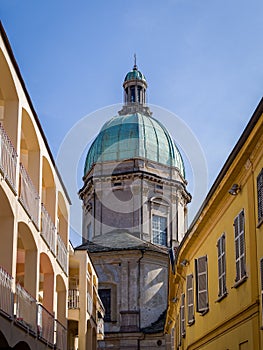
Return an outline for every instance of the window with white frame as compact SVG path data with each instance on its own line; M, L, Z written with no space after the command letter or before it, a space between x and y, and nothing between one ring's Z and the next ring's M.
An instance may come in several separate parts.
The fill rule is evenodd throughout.
M185 296L184 292L181 296L181 300L180 313L180 331L181 337L185 337L186 332L185 321Z
M226 295L227 291L226 286L226 260L225 241L225 234L222 234L220 238L219 238L217 242L218 258L218 276L219 290L218 294L219 298L225 295Z
M238 282L242 280L246 277L246 272L245 251L245 225L244 210L242 210L236 217L234 220L234 226L235 242L236 264L236 277L235 282Z
M187 321L189 325L193 324L194 322L194 298L193 279L193 275L191 274L186 276L186 280L187 298L187 314L188 318Z
M196 285L197 311L203 314L207 312L209 307L208 300L208 283L207 262L207 256L204 256L197 259L195 259L196 277Z
M167 218L162 216L154 215L152 217L152 237L153 243L165 246L167 246Z
M262 169L257 178L257 191L258 209L258 223L259 223L263 222L263 169Z

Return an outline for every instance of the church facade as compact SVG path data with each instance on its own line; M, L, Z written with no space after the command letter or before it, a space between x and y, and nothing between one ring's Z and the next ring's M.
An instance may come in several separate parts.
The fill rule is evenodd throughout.
M182 239L186 230L187 214L187 205L192 199L186 188L185 173L183 159L170 134L162 124L154 118L146 102L147 81L144 76L138 69L135 62L134 68L126 75L123 83L124 93L124 106L118 114L106 122L92 144L87 154L83 179L84 185L79 194L83 204L83 244L76 250L87 250L90 254L99 277L99 294L105 308L104 326L105 336L103 341L99 342L99 349L147 349L151 348L166 349L171 348L171 335L164 335L164 324L166 315L168 288L168 269L169 265L168 252L169 248L177 246Z

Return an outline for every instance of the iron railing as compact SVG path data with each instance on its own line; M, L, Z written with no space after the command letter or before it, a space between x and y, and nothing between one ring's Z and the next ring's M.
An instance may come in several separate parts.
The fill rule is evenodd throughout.
M63 241L61 237L58 232L57 237L57 260L65 273L67 274L68 272L68 254L67 249L64 242Z
M54 224L48 212L43 204L41 206L41 234L53 254L55 254L56 250L56 229Z
M79 307L79 290L77 289L69 289L68 292L68 308L71 309L78 309Z
M0 122L0 169L2 172L4 177L9 183L14 191L17 192L16 183L16 175L17 157L17 153L15 149L12 144L12 143L3 127Z
M13 316L13 302L12 283L13 279L1 266L0 269L0 310L6 314L10 316Z
M90 315L92 315L93 309L93 301L91 296L89 292L87 292L87 310Z
M36 189L31 179L24 166L20 163L20 193L19 198L22 204L26 210L28 214L36 226L39 227L39 208L40 198Z
M66 350L67 348L67 328L61 323L57 320L55 320L56 328L56 350Z
M50 313L47 309L45 309L43 305L39 304L38 305L38 314L37 318L38 332L38 337L45 341L49 344L54 344L54 338L55 324L54 315Z
M20 284L16 284L16 296L15 311L16 321L28 329L36 333L37 331L36 315L37 313L37 303L36 299L29 294Z

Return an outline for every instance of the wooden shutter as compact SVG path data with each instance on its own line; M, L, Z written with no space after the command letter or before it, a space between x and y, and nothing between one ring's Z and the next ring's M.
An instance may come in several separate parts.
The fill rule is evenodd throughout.
M196 284L197 304L197 312L204 313L208 310L208 291L207 260L207 256L203 256L195 260L196 270Z
M180 313L180 332L182 337L185 337L186 330L185 325L185 296L184 292L181 296L181 300Z
M223 234L218 240L217 244L218 252L218 275L219 291L218 296L220 297L226 294L227 290L226 289L226 264L225 245L225 234Z
M193 276L192 274L186 276L186 280L187 296L187 306L188 324L192 324L194 321L194 300L193 281Z
M236 282L240 281L242 278L246 276L245 252L245 235L244 228L245 230L244 219L244 210L242 210L234 220L235 243L236 261Z
M257 178L257 190L258 208L258 223L260 223L263 219L263 168Z

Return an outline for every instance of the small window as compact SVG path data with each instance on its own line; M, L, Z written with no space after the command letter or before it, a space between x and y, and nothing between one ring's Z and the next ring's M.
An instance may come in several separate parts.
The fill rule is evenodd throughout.
M225 243L225 234L221 234L223 235L218 239L217 245L218 253L218 277L219 289L218 296L219 298L225 295L226 295L227 291L226 286L226 262Z
M181 297L180 315L180 331L181 337L185 337L186 332L185 321L185 294L182 294Z
M122 182L114 182L113 185L113 187L118 187L122 186Z
M257 190L258 208L258 222L259 224L263 222L263 169L262 169L257 178Z
M207 264L207 256L203 256L195 260L196 276L196 282L197 312L204 314L208 311L208 285Z
M237 216L234 220L234 226L235 242L236 264L236 277L235 282L238 282L242 280L246 277L246 273L245 252L245 225L244 210L242 210Z
M260 263L260 268L261 284L261 323L262 321L261 326L262 330L263 328L263 258L261 258Z
M111 320L111 289L99 289L98 292L101 300L104 306L105 310L104 321L106 322L110 322Z
M153 243L165 246L167 246L167 218L165 217L160 216L156 215L153 215L152 218L152 227Z
M163 191L163 185L161 184L156 184L155 187L156 192L162 193Z
M187 321L189 325L190 325L194 323L194 300L193 281L193 275L191 274L192 275L187 275L186 279L187 297L187 313L188 319Z

